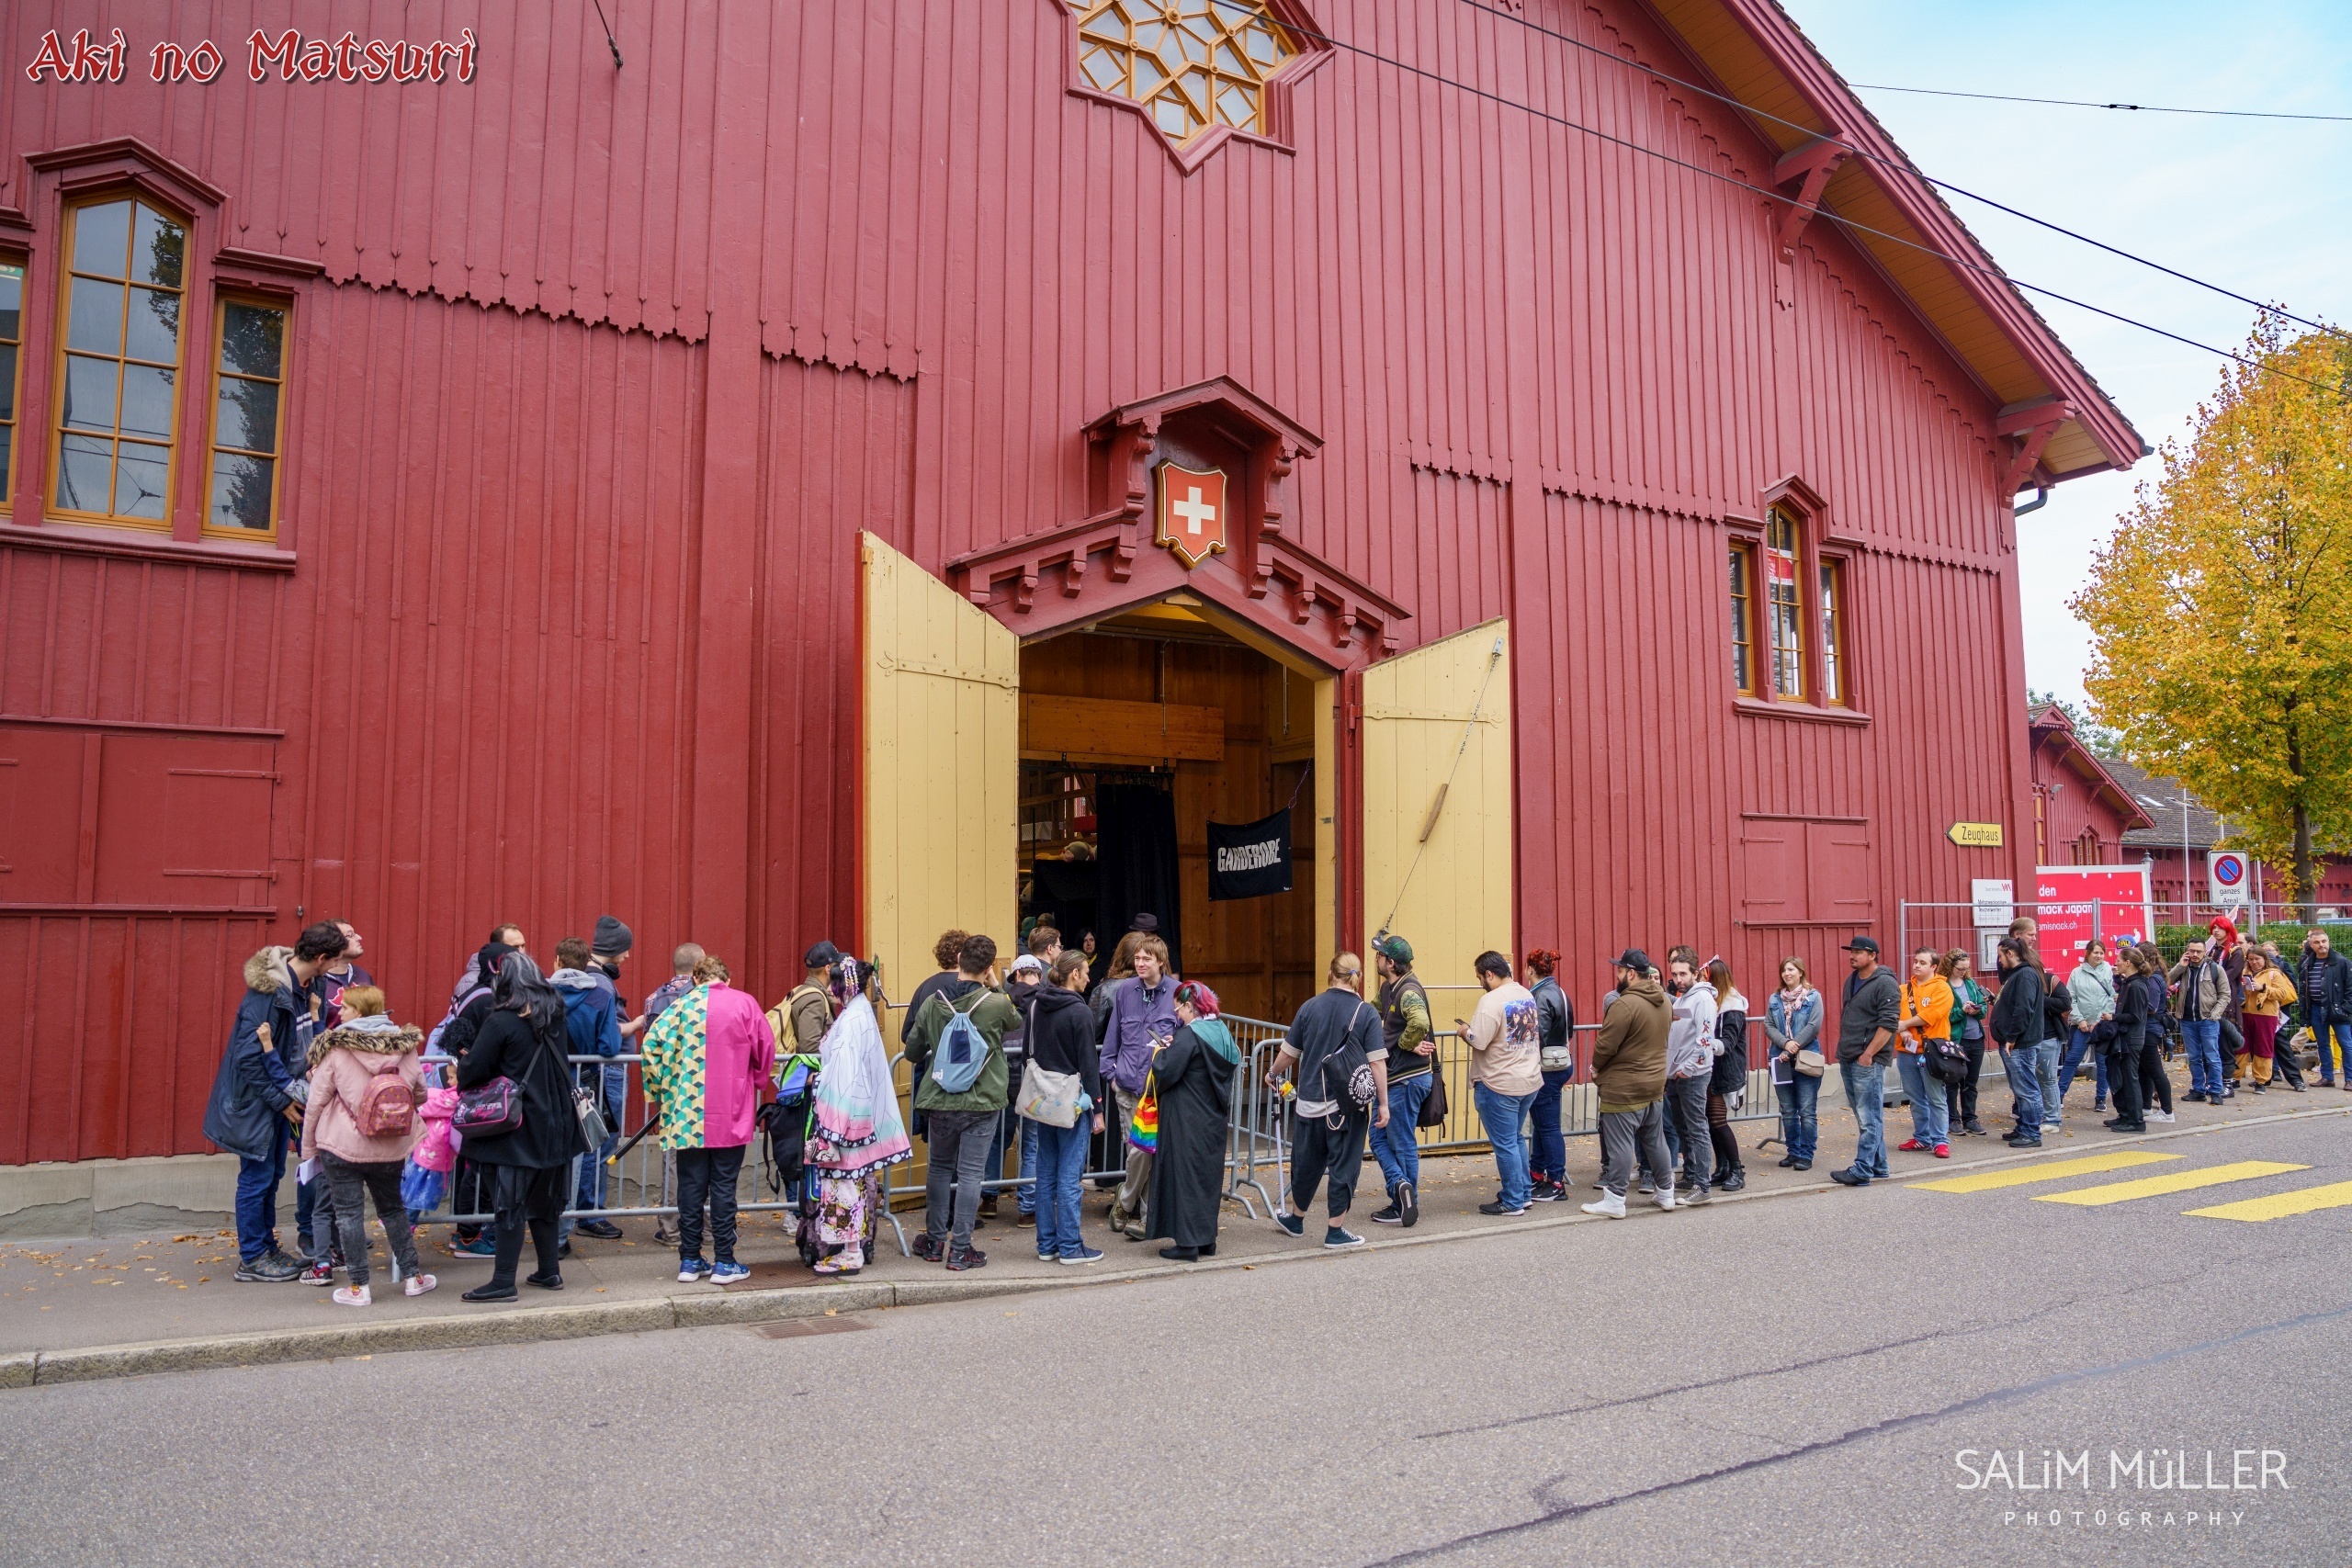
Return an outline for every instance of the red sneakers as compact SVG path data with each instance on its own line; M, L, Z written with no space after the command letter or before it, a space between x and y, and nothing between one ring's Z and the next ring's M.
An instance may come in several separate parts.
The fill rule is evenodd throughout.
M1939 1143L1933 1147L1933 1156L1943 1159L1951 1158L1951 1151L1948 1144Z
M1924 1151L1928 1146L1918 1139L1913 1138L1905 1141L1897 1146L1899 1151L1908 1151L1912 1152Z

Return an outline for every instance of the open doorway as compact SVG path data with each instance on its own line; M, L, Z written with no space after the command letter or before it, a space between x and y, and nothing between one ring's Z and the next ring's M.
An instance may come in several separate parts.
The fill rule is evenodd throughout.
M1024 645L1020 653L1021 769L1017 871L1023 931L1049 919L1072 947L1089 929L1098 937L1097 979L1135 912L1157 917L1180 976L1206 982L1229 1014L1283 1021L1315 990L1320 901L1331 896L1319 871L1330 831L1314 779L1318 691L1327 702L1331 683L1279 661L1232 635L1184 594ZM1290 808L1291 888L1243 897L1212 898L1210 824L1254 824Z

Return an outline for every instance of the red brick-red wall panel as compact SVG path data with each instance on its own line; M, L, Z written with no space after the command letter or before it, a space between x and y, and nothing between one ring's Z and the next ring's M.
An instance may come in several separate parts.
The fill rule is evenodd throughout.
M856 533L869 528L925 565L1080 517L1089 508L1083 426L1118 403L1227 375L1322 438L1283 499L1296 541L1406 607L1406 649L1498 615L1514 617L1521 942L1560 948L1589 1006L1614 944L1685 940L1731 954L1753 995L1789 950L1835 984L1829 927L1744 925L1743 823L1862 818L1877 920L1903 898L1951 898L2021 857L1949 846L1950 821L2004 819L2025 773L2016 575L1993 458L1992 400L1829 220L1812 222L1783 280L1767 204L1754 193L1342 49L1296 80L1285 147L1237 140L1187 172L1138 114L1076 93L1063 0L854 0L623 7L615 72L592 6L125 0L108 12L137 42L213 36L231 56L213 85L40 85L0 73L0 206L25 209L38 267L58 216L22 155L131 135L227 192L228 243L323 266L299 285L282 510L291 572L0 545L0 728L30 716L101 757L119 734L269 749L268 882L206 899L266 899L273 941L322 914L356 920L401 1013L429 1020L492 919L520 919L539 953L609 910L637 928L640 998L677 941L707 938L772 997L816 937L843 938L851 916ZM189 1149L255 917L1 910L0 1056L0 1160ZM1734 110L1452 0L1317 0L1318 23L1350 42L1742 181L1768 179L1774 153ZM1864 727L1743 715L1731 705L1724 529L1792 475L1818 493L1851 561L1850 643ZM427 39L477 29L479 80L401 87L245 81L243 39L254 28ZM1689 74L1677 44L1638 6L1532 0L1528 18L1649 67ZM0 15L0 52L21 63L48 27L83 25L55 0ZM161 1055L168 1095L125 1094L126 1065ZM98 859L76 842L70 901L94 899ZM1175 581L1156 551L1135 581ZM161 877L153 843L125 875Z

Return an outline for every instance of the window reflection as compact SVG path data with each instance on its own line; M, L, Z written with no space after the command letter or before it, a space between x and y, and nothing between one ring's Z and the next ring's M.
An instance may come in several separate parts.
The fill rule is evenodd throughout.
M62 374L58 395L59 458L53 500L60 511L93 516L162 524L168 516L185 268L186 227L180 220L141 200L121 197L71 209ZM7 297L12 325L21 293L21 272Z
M285 309L232 299L222 305L216 368L217 388L206 529L250 536L274 533L277 460L282 437Z

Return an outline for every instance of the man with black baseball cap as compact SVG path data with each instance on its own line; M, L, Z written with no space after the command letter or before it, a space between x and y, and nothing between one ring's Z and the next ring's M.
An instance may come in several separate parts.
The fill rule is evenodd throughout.
M1842 1084L1858 1122L1858 1145L1852 1167L1831 1173L1833 1181L1857 1189L1890 1175L1883 1134L1883 1086L1886 1057L1901 1017L1901 988L1893 973L1879 964L1879 944L1869 935L1856 935L1845 946L1852 971L1844 989L1837 1055Z
M1663 1111L1671 1009L1645 951L1630 947L1614 960L1615 991L1609 1002L1591 1058L1602 1148L1601 1193L1596 1201L1582 1206L1585 1213L1613 1218L1625 1218L1625 1197L1637 1156L1656 1185L1658 1208L1670 1211L1675 1207L1673 1169L1663 1134Z
M771 1014L785 1052L816 1055L835 1015L829 986L832 972L844 957L835 944L820 939L804 953L804 979Z

